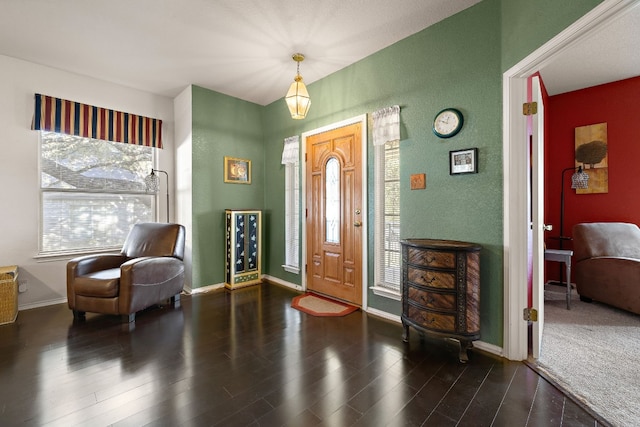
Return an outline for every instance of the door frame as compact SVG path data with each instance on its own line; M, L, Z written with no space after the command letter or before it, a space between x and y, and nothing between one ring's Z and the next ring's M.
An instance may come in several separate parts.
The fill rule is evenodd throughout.
M525 142L527 137L526 119L522 114L522 105L527 99L527 78L536 72L543 66L562 54L563 50L572 44L595 33L640 4L640 0L605 0L573 24L522 60L503 74L503 197L504 291L504 327L503 356L512 360L525 360L528 356L528 333L527 322L523 320L523 310L527 305L527 280L528 262L527 258L528 230L527 212L528 208L528 173L527 154L528 146ZM544 224L532 224L541 231Z
M307 288L307 272L306 268L307 252L307 240L306 219L304 214L306 211L306 172L307 162L303 160L306 158L306 139L311 136L354 124L361 123L361 139L362 205L361 209L364 214L362 223L362 296L361 307L363 311L367 311L368 291L368 224L369 220L368 209L368 192L367 171L368 167L367 156L367 114L358 116L302 133L300 146L302 163L300 168L301 180L301 221L302 225L301 242L300 244L302 249L301 258L303 260L301 280L302 290L306 292Z

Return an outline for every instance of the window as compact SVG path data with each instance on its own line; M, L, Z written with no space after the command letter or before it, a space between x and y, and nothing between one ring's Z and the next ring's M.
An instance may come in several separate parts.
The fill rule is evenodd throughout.
M340 223L341 215L340 184L340 166L339 162L335 157L331 157L326 163L325 172L325 192L324 196L325 204L325 239L326 243L340 244Z
M41 199L40 254L58 254L120 248L133 224L153 220L155 196L147 194L144 179L153 167L153 148L137 145L107 141L49 132L41 132L40 145L40 187Z
M373 289L374 293L400 300L401 255L400 236L400 182L399 141L395 140L384 144L375 146L375 168L374 173L375 187L375 285Z
M285 263L282 267L287 271L293 273L299 273L300 264L299 259L300 203L299 160L299 138L295 136L285 139L282 162L285 166Z

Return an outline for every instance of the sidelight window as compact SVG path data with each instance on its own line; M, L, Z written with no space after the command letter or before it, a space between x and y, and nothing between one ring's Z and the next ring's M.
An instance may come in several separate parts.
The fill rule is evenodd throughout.
M376 204L375 215L375 280L374 293L396 299L400 298L401 258L400 231L400 182L399 141L392 141L375 147L375 156L376 160L375 169Z

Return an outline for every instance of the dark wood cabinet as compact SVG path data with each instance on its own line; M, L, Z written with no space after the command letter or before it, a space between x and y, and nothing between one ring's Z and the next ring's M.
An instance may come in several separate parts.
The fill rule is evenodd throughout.
M406 239L401 241L402 247L402 307L403 341L409 342L409 327L413 327L420 332L457 340L460 345L459 359L462 363L468 361L467 350L473 346L472 342L480 338L480 254L481 246L473 243L447 240L421 239Z

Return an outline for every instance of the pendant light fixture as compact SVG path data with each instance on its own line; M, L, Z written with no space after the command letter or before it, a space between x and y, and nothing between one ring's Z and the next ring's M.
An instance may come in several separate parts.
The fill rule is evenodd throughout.
M289 109L292 119L305 119L311 103L307 89L299 72L300 64L304 59L304 55L300 53L292 54L292 59L297 62L297 74L286 95L285 100Z

